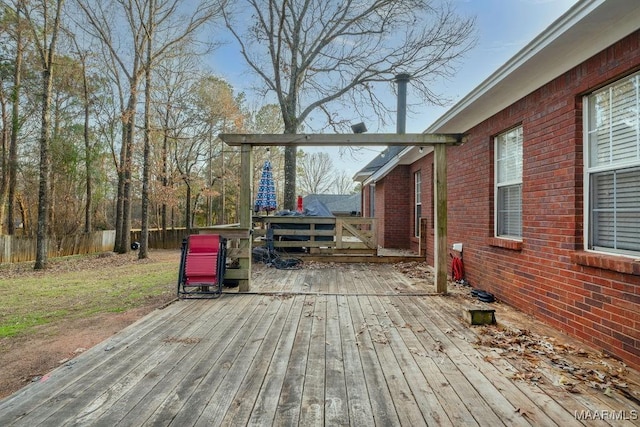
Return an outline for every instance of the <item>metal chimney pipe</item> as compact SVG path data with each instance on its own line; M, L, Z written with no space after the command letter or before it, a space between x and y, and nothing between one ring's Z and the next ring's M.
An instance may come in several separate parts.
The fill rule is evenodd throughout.
M400 73L395 76L395 81L398 85L397 112L397 134L406 134L406 121L407 99L407 84L410 79L410 74L406 73Z

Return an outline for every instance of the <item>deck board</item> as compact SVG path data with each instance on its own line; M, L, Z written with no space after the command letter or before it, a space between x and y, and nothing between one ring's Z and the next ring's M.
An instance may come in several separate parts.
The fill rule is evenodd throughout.
M376 425L380 426L455 425L506 425L563 426L583 425L575 416L581 411L608 410L631 417L640 412L640 406L617 392L607 397L603 392L581 385L578 393L570 393L553 382L558 378L557 368L541 362L535 367L545 381L534 383L513 379L514 374L531 368L528 361L495 349L474 344L481 329L469 327L461 319L461 299L433 295L433 286L423 281L409 279L385 264L329 264L307 263L299 270L254 269L254 292L242 295L233 290L218 299L178 301L151 314L20 391L0 401L0 425L35 426L64 425L177 426L256 425ZM635 425L637 419L588 421L589 425ZM630 391L637 393L637 371L628 371Z

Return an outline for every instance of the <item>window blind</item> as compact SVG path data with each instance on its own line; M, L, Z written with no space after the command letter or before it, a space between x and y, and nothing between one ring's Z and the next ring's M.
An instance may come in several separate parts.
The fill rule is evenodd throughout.
M588 108L588 165L587 169L589 190L589 246L593 249L612 250L618 252L640 252L640 74L635 74L589 96L587 104Z

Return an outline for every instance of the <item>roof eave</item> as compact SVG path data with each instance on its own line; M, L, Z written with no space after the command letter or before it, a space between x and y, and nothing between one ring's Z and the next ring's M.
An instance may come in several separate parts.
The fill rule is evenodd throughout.
M577 3L497 70L470 92L426 129L424 133L445 132L465 132L567 71L573 68L614 43L637 30L640 19L640 2L630 2L626 0L588 0Z

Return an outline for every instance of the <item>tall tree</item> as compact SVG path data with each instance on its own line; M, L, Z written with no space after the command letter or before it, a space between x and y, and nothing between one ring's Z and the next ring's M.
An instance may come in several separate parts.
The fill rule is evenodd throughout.
M11 90L9 99L11 106L11 123L7 120L6 103L2 103L3 130L2 134L3 154L3 176L0 192L0 221L6 224L7 234L11 235L15 234L15 220L14 222L17 183L18 157L18 136L21 122L20 117L20 99L23 57L24 56L22 8L22 0L13 3L13 7L6 5L3 11L3 17L8 28L12 28L13 37L15 45L15 52L13 68L13 86ZM4 209L6 199L6 212Z
M250 69L258 75L264 85L263 91L275 93L285 126L284 134L296 134L312 113L319 112L324 116L325 123L335 129L344 129L349 117L340 117L330 103L341 102L349 105L349 110L363 116L368 110L381 118L387 117L390 110L381 97L376 83L385 82L390 84L398 73L410 73L413 88L425 102L439 104L443 100L428 87L435 79L452 74L457 59L473 45L474 19L460 18L445 1L419 0L240 0L234 3L240 11L227 10L225 17L227 26L240 46L241 52ZM285 208L293 209L295 203L296 147L287 147L285 154ZM246 25L247 13L251 13L252 24Z
M80 0L76 2L84 13L91 27L91 32L103 45L112 60L119 68L113 72L121 73L125 76L128 83L127 101L122 113L123 121L122 144L119 162L118 202L116 206L116 252L127 252L130 246L131 212L132 159L134 146L136 111L141 81L145 76L145 84L151 84L152 67L173 54L173 49L180 43L196 43L196 32L219 14L224 0L208 1L201 0L194 4L185 5L179 0L96 0L90 3ZM123 25L114 25L115 14L127 23L126 29L131 37L129 46L122 46L120 38L123 33ZM145 236L148 231L144 224L148 219L148 204L142 218ZM144 169L148 164L143 159L143 177L146 173ZM144 247L139 254L143 257L147 255ZM142 236L142 246L146 246L146 237ZM145 127L151 123L145 115ZM148 193L142 197L148 197Z
M203 26L221 15L222 6L224 2L210 1L199 4L191 14L186 17L179 15L180 0L148 0L148 14L146 27L147 47L145 67L145 128L143 168L142 211L141 217L142 226L139 258L146 258L148 252L149 200L151 141L151 116L152 72L154 67L159 61L173 58L173 53L180 50L178 46L184 44L193 44L197 31ZM156 33L160 33L157 38Z
M126 253L130 249L132 174L132 162L135 127L136 111L139 95L139 85L144 72L142 64L145 42L144 20L141 16L143 9L136 0L111 0L90 2L80 1L75 2L86 16L88 24L82 27L100 42L105 53L105 63L110 64L107 68L112 74L112 81L118 85L121 110L121 141L119 157L117 161L118 178L115 225L116 231L116 240L114 250L119 253ZM125 35L131 39L125 41ZM115 24L119 19L120 25Z
M25 15L33 33L33 39L42 69L41 74L42 84L41 107L40 156L39 176L38 209L36 253L35 269L45 269L47 262L47 251L49 203L50 165L50 154L51 132L50 126L53 80L56 50L60 27L62 8L64 0L56 0L51 3L47 0L43 0L35 9L25 8ZM54 6L52 11L49 6Z
M145 26L146 40L145 83L144 127L143 171L142 182L141 219L141 232L139 254L139 259L148 258L149 225L149 200L151 144L151 103L152 89L153 50L156 21L156 17L155 0L149 0L148 7L147 22Z
M336 194L347 195L354 194L355 192L356 185L352 177L346 171L341 171L334 179L332 183L332 192Z
M330 156L326 152L306 153L300 150L299 155L301 159L298 169L299 185L299 192L304 195L313 194L321 194L326 193L331 189L334 179L334 170L333 163Z

